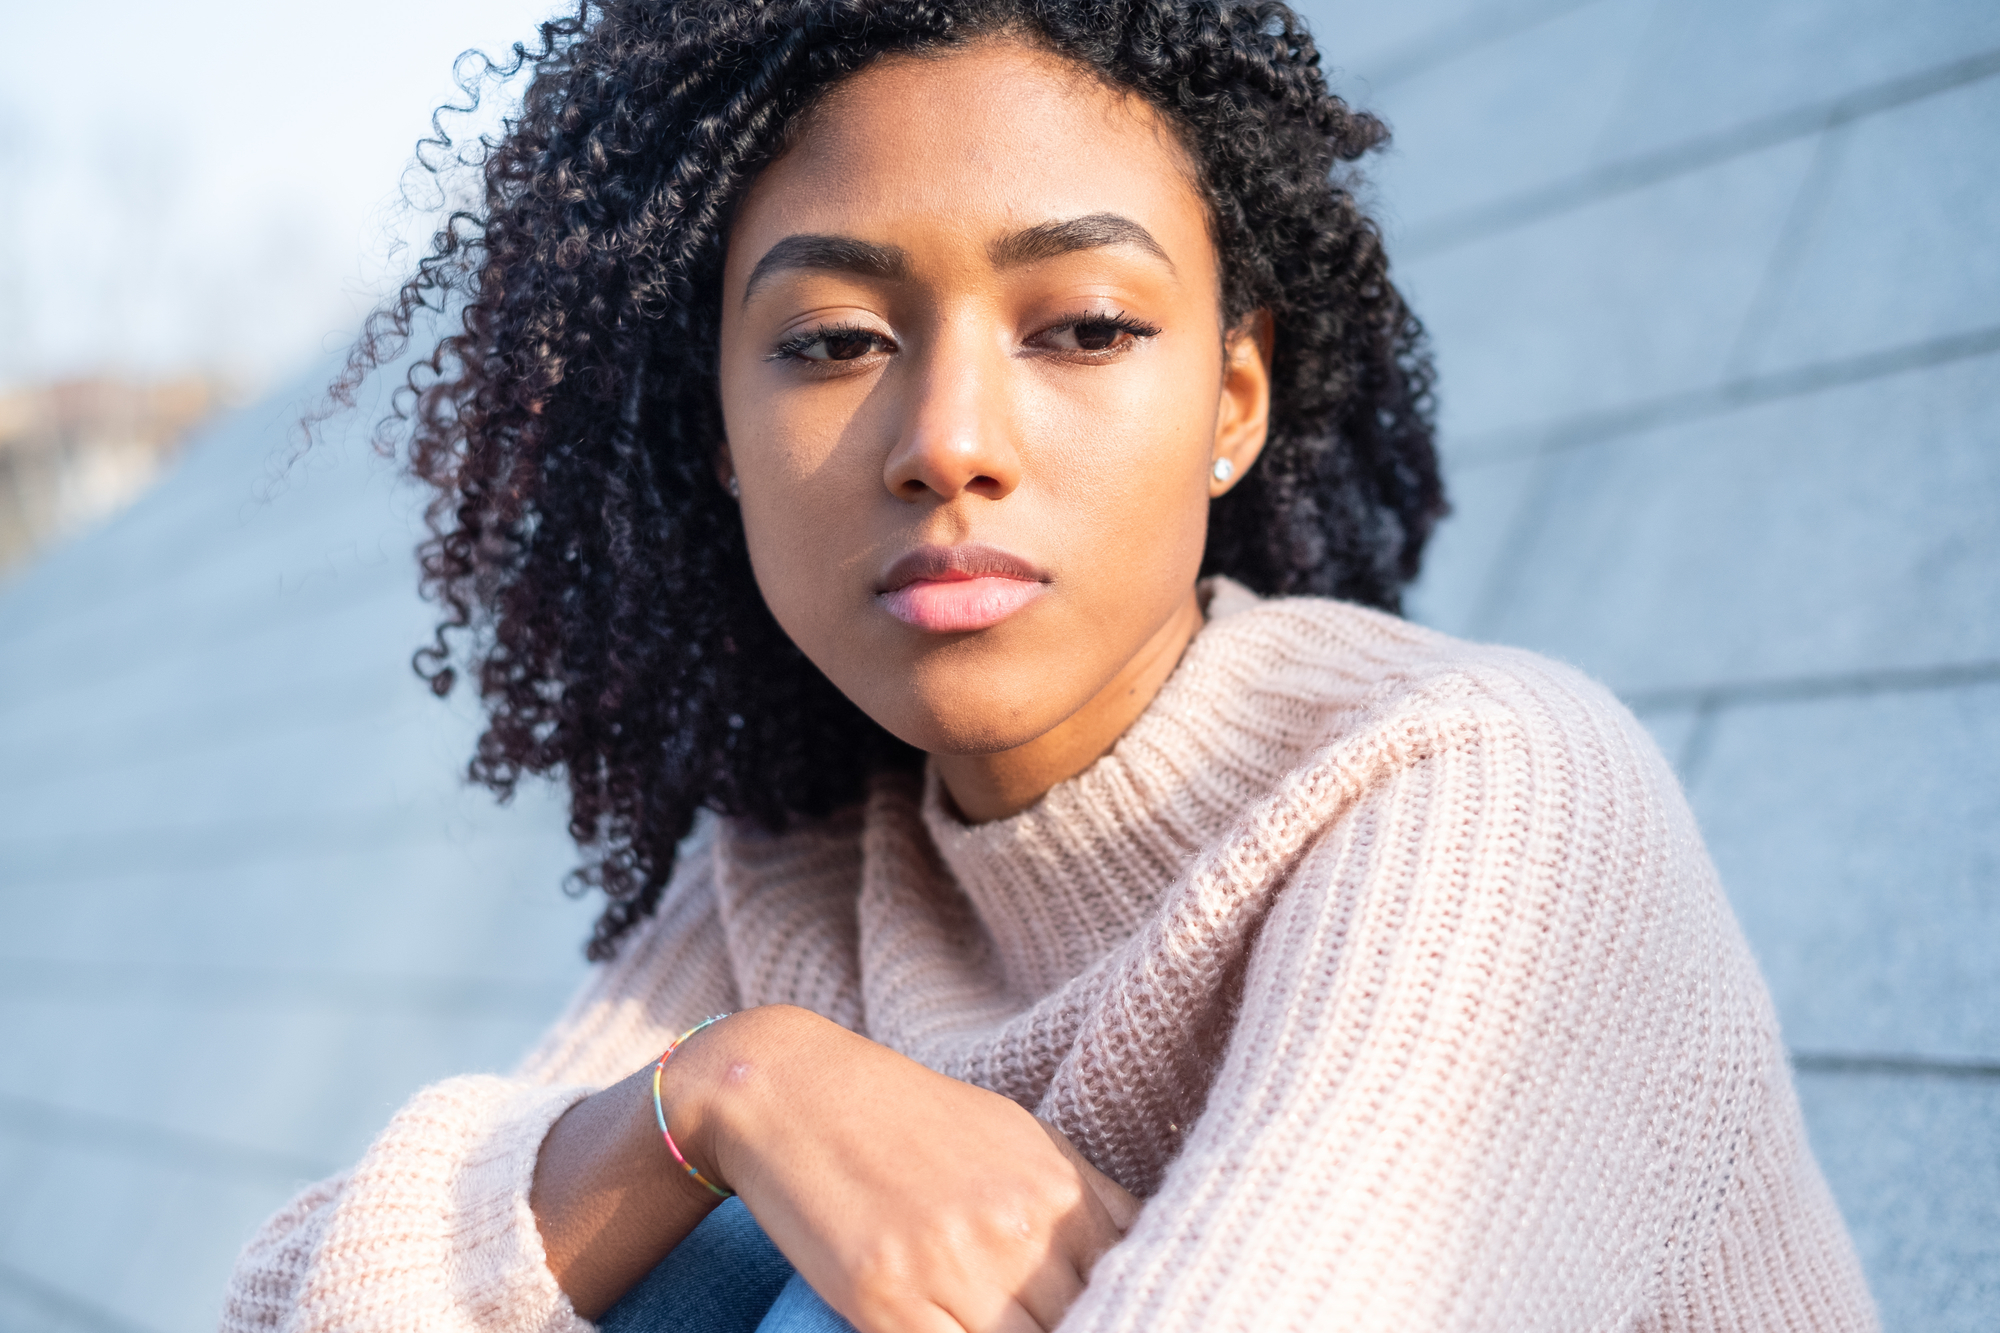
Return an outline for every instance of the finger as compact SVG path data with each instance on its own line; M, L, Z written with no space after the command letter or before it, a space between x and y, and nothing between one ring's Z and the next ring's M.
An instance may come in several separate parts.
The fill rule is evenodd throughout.
M1015 1300L1039 1328L1052 1329L1059 1324L1069 1308L1082 1293L1086 1278L1061 1251L1051 1252L1047 1261L1025 1279L1016 1290Z
M1112 1222L1121 1236L1128 1231L1140 1212L1142 1206L1139 1200L1123 1187L1082 1158L1079 1152L1078 1159L1084 1180L1109 1215Z
M1140 1211L1141 1205L1137 1198L1090 1163L1068 1137L1038 1117L1037 1122L1062 1154L1075 1167L1120 1236L1127 1230Z
M828 1300L829 1305L852 1325L858 1333L975 1333L970 1328L942 1307L928 1302L916 1302L913 1307L899 1306L868 1309L849 1309Z
M1072 1269L1079 1284L1087 1283L1098 1259L1120 1241L1139 1208L1137 1200L1084 1159L1078 1149L1061 1132L1038 1120L1050 1140L1071 1166L1083 1187L1079 1204L1058 1221L1054 1238L1055 1248Z
M1046 1322L1038 1318L1017 1300L1006 1299L989 1310L954 1310L946 1313L952 1329L963 1329L965 1333L1045 1333L1059 1322L1060 1314Z
M923 1309L903 1316L878 1329L868 1329L865 1333L982 1333L976 1327L968 1325L940 1306L930 1305ZM856 1324L857 1330L863 1329L861 1325Z

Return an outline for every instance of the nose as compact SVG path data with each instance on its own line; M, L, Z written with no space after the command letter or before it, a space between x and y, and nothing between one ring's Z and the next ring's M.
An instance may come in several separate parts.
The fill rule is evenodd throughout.
M1021 481L1021 462L1013 438L1009 397L1010 357L969 328L940 337L911 370L898 438L885 463L884 480L892 495L913 504L931 495L948 502L969 493L991 500L1003 499Z

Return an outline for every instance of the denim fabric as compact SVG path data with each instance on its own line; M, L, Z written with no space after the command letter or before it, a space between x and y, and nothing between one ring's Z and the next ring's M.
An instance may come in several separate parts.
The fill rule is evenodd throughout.
M851 1325L824 1303L796 1273L737 1198L721 1204L660 1263L597 1322L603 1333L854 1333Z
M608 1333L754 1333L793 1274L792 1267L737 1198L722 1203L597 1322Z
M758 1333L855 1333L853 1326L826 1303L796 1272L786 1284L758 1329Z

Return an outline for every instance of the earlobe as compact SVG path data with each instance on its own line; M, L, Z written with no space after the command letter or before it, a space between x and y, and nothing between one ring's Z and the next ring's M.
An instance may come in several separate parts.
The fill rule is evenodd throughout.
M1274 321L1269 311L1260 309L1243 319L1227 337L1225 344L1225 366L1218 413L1210 478L1212 495L1220 496L1249 469L1263 449L1268 431L1271 384L1271 369L1275 338Z

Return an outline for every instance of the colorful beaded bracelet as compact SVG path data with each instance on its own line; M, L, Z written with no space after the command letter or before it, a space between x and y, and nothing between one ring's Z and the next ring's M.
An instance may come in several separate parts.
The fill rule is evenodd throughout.
M653 1083L653 1099L658 1125L666 1145L675 1159L691 1177L720 1198L726 1199L734 1196L734 1191L719 1187L704 1177L682 1154L668 1129L661 1094L662 1078L666 1062L678 1048L696 1033L730 1015L716 1014L705 1019L682 1034L669 1045L655 1064Z

